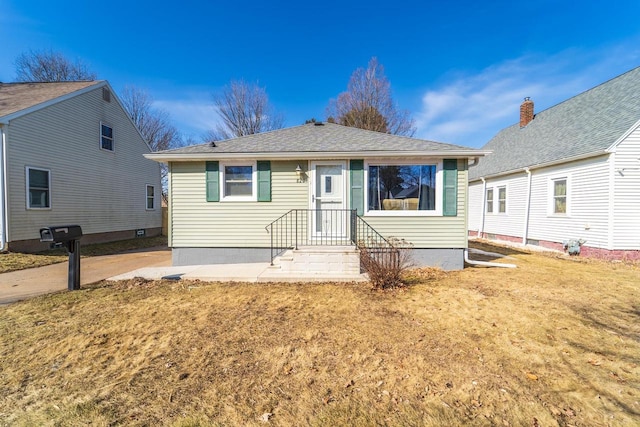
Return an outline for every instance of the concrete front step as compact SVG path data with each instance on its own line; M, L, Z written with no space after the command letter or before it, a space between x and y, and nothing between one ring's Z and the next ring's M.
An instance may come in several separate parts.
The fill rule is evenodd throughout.
M286 251L282 256L278 257L274 261L274 269L270 269L275 273L278 269L281 273L294 274L298 273L310 276L318 274L327 275L334 275L339 277L346 275L355 277L360 275L360 260L358 250L351 246L306 246Z

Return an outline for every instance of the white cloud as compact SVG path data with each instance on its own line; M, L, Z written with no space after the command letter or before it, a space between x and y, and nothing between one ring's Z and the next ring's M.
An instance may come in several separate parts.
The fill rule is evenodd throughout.
M211 100L193 99L188 99L158 100L154 102L154 106L168 111L174 124L185 137L192 137L197 141L208 131L214 129L217 123L217 115Z
M518 122L519 118L519 107L525 97L531 97L535 104L536 113L550 107L620 74L638 65L639 53L633 44L592 52L586 52L573 49L548 57L529 55L492 66L475 75L455 75L442 85L423 94L421 110L416 114L417 137L475 147L481 147L503 128Z

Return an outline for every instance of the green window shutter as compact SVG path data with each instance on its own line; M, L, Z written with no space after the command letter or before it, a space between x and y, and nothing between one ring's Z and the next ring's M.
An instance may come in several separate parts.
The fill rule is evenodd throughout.
M219 173L219 161L206 161L206 200L209 202L218 202L220 198Z
M443 199L443 216L457 216L457 191L458 193L457 184L458 178L457 159L444 159L443 164L443 180L444 184Z
M270 161L257 161L257 182L258 186L257 190L257 200L260 202L271 202L271 172Z
M363 215L364 211L364 164L363 160L350 160L350 203L351 209L356 209L358 215Z

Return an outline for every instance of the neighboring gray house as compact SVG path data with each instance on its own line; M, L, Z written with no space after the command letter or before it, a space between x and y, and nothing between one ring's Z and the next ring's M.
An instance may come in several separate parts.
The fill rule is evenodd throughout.
M583 238L582 254L607 258L640 259L640 67L628 72L535 115L532 101L526 99L522 105L520 123L503 129L483 148L493 152L469 170L470 184L469 195L470 211L469 230L471 235L538 245L561 250L565 241Z
M352 244L356 241L369 240L374 235L402 237L413 244L416 261L421 264L437 265L449 269L463 268L463 252L467 245L467 161L482 156L484 152L470 148L358 129L330 123L313 123L259 134L150 154L145 157L169 164L169 245L173 248L173 265L270 261L272 246L277 252L290 246Z
M159 165L143 156L151 151L106 81L85 81L50 83L0 83L0 242L2 250L28 251L44 249L47 245L39 242L39 228L50 225L79 224L84 232L83 243L100 242L132 238L138 235L158 235L161 230L161 187Z

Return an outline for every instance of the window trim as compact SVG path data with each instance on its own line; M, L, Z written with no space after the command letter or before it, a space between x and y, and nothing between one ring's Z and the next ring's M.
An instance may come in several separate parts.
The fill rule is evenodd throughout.
M258 183L257 168L257 161L253 160L251 161L220 161L219 165L220 183L220 196L219 200L222 202L257 202L257 187ZM252 169L252 177L251 182L252 188L252 192L251 196L231 196L226 194L226 166L250 166Z
M420 158L409 160L400 160L388 158L386 159L380 159L364 160L364 217L382 216L401 217L412 217L416 216L423 217L430 217L443 216L444 192L444 181L443 158ZM432 165L436 166L436 189L435 198L436 210L391 210L387 211L381 210L369 210L369 170L370 166L404 166L407 165Z
M549 178L548 216L555 217L569 217L571 214L570 195L571 197L571 178L568 174L564 176L554 176ZM555 212L555 202L556 198L555 191L555 183L559 181L565 181L566 188L565 201L565 212Z
M485 207L485 212L489 214L493 214L494 212L495 194L494 187L489 187L491 188L486 188L486 193L485 198L486 196ZM489 193L491 193L491 197L489 200Z
M501 185L495 187L498 196L497 201L498 208L496 214L502 214L506 215L508 211L508 202L507 189L507 185ZM499 209L501 208L500 190L501 190L504 189L504 210Z
M146 184L145 191L145 208L147 211L151 211L156 210L156 193L155 186L150 184ZM149 206L150 197L149 194L149 188L153 188L153 193L151 196L152 206L150 209Z
M52 210L52 193L51 170L49 169L39 167L27 166L25 168L25 176L26 198L26 210ZM31 202L30 191L31 188L29 174L30 170L35 170L40 171L47 172L48 176L48 206L45 207L31 206Z
M99 142L99 146L100 150L108 152L115 152L115 142L114 127L107 123L102 121L100 121L100 127L99 134L100 132ZM102 131L103 126L105 126L111 129L111 137L105 136L103 135ZM111 149L105 148L103 145L103 138L106 138L111 140Z

